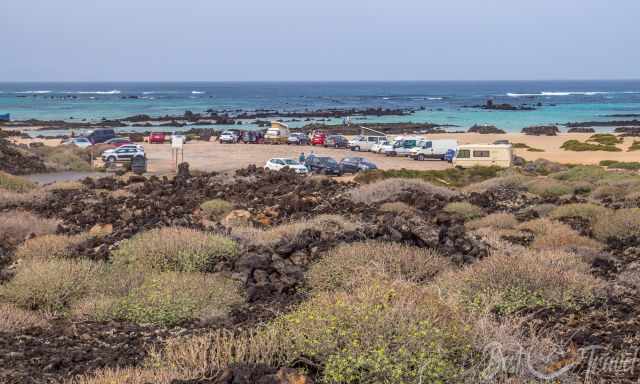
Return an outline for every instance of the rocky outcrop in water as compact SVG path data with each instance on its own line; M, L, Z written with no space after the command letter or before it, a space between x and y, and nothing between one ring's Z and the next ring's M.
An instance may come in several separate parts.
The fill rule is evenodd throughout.
M503 134L507 133L504 130L500 129L495 126L491 125L473 125L473 126L469 128L468 133L490 134Z
M522 133L527 135L542 136L556 136L560 131L558 127L553 125L543 125L541 126L535 126L527 127L522 129Z

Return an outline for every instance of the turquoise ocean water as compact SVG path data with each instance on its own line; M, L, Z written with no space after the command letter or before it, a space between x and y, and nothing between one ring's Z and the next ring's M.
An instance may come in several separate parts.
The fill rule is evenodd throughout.
M10 113L13 120L35 119L52 120L82 120L98 121L103 118L120 118L137 114L160 115L181 115L186 109L200 114L209 109L221 111L252 111L262 109L285 111L298 111L337 108L425 108L409 116L360 117L352 120L359 123L412 121L457 125L453 130L465 130L473 124L490 124L512 132L518 132L523 127L540 124L561 124L574 121L590 121L629 120L640 117L614 117L610 115L640 115L640 80L620 81L494 81L354 82L195 82L167 83L163 82L127 83L0 83L0 114ZM484 103L487 99L515 105L527 104L536 107L535 111L491 111L467 107ZM293 127L306 124L302 121L289 123ZM251 128L250 121L245 121L245 128ZM340 119L334 119L331 123L339 123Z

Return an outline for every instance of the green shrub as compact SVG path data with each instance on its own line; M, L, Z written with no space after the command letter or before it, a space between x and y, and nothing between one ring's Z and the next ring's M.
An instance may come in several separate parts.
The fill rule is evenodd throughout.
M608 168L614 169L635 170L639 170L640 168L640 162L614 162L607 165Z
M55 259L47 261L33 260L28 260L21 263L14 278L8 283L0 287L0 298L12 303L24 309L33 310L38 310L56 315L65 313L73 303L90 293L102 267L98 264L85 260L76 260Z
M238 248L234 241L226 237L181 227L165 227L143 232L124 242L113 252L113 262L117 265L127 265L157 271L207 272L212 270L217 263L235 257Z
M640 141L638 141L634 140L630 147L629 146L628 151L635 151L640 150Z
M576 203L574 204L568 204L559 206L550 212L549 216L555 219L577 217L585 219L592 223L599 217L608 214L609 210L606 208L599 205L588 203Z
M587 182L594 183L612 177L611 173L599 166L591 165L579 165L581 166L576 166L564 171L551 174L550 177L560 180L572 182Z
M527 151L530 152L545 152L545 150L544 149L534 148L528 148Z
M231 280L215 275L192 273L163 272L158 274L154 273L145 276L142 284L131 289L127 295L114 298L98 306L95 316L99 319L111 319L124 320L139 323L150 323L168 326L176 325L190 319L214 319L226 316L233 306L241 303L243 299L239 285Z
M277 319L273 325L286 341L290 341L290 351L318 362L324 367L321 382L330 383L450 383L462 373L463 364L472 362L472 352L468 328L436 295L414 284L403 282L390 283L383 280L375 280L349 294L342 292L323 293L310 299L292 312Z
M427 170L429 171L403 169L399 170L375 170L358 173L354 180L364 184L391 178L412 179L419 179L437 185L451 187L460 187L479 182L496 177L503 169L497 166L485 167L480 166L468 168L451 168L444 170Z
M484 213L480 207L474 205L467 202L453 202L448 204L444 207L444 211L461 217L466 220L477 219L475 218L481 217Z
M593 229L594 235L598 240L606 241L610 239L621 239L633 236L640 236L640 208L630 208L628 209L621 209L609 212L609 214L598 217L594 224Z
M573 307L579 302L591 300L594 296L594 290L600 286L600 282L590 273L590 265L574 254L557 250L537 251L524 250L517 252L500 252L482 260L463 270L446 272L438 277L437 282L443 294L469 310L487 313L494 311L504 314L510 314L525 308L547 306Z
M586 141L591 142L595 142L599 144L604 145L614 146L620 143L624 140L620 138L613 134L594 134Z
M563 195L571 194L574 192L574 188L570 185L566 183L554 179L548 178L538 178L527 183L528 191L532 193L540 196L546 198L550 198L559 197Z
M518 229L532 232L535 236L534 240L531 245L532 248L544 250L551 249L568 249L577 247L598 250L602 249L602 244L592 239L582 236L567 225L559 222L550 220L546 218L542 218L526 222L519 225Z
M221 199L214 199L203 202L200 207L205 214L214 219L221 219L233 209L233 205L231 203Z
M12 175L6 172L0 171L0 188L8 191L22 193L30 191L36 188L36 184L24 178L17 176Z
M577 140L568 140L561 145L561 148L568 151L601 151L618 152L622 150L612 145L591 144L591 143L581 142Z
M599 162L599 165L602 166L607 167L612 164L617 163L617 161L615 160L603 160Z
M309 286L318 291L332 291L350 288L364 281L386 277L392 279L402 279L417 282L424 282L429 280L449 266L448 262L433 250L384 242L369 241L371 242L345 244L331 250L308 270L306 277Z
M488 190L504 188L515 189L524 189L527 181L531 180L531 177L519 174L516 173L497 177L469 185L463 188L463 191L470 193L475 192L481 193Z
M530 146L524 143L512 143L512 148L517 149L526 149L531 148Z

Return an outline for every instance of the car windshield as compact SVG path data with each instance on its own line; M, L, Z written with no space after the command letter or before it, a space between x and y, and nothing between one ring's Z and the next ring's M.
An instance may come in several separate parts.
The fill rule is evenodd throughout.
M76 142L88 142L89 140L85 138L78 138L74 140L76 140Z
M290 165L298 165L300 164L296 161L292 159L285 159L284 162L285 164Z

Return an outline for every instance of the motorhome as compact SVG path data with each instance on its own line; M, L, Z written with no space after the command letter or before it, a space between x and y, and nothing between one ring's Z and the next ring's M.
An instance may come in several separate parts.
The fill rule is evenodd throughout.
M271 121L271 126L266 132L264 138L264 142L268 144L287 144L289 135L289 128L286 124L275 121Z
M445 156L448 150L457 150L458 144L456 140L448 139L444 139L442 140L421 140L416 147L412 149L409 156L415 160L418 160L422 161L428 159L436 159L445 160Z
M465 145L460 145L452 162L454 166L468 168L466 167L481 166L491 166L508 167L512 166L513 156L512 144L467 144Z

